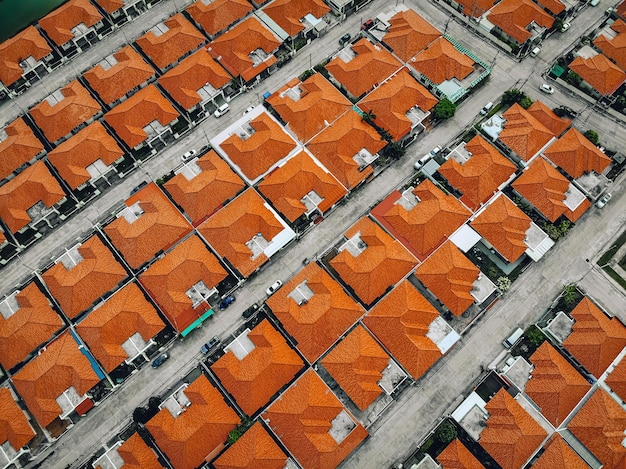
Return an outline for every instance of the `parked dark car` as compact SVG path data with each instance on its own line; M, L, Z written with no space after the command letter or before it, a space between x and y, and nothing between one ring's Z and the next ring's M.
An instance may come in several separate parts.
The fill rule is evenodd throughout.
M578 116L578 112L574 111L572 108L563 105L553 109L553 111L557 116L562 117L576 118Z
M220 338L217 336L215 336L212 338L206 343L201 347L201 351L203 354L207 354L210 350L221 342Z
M255 303L254 303L243 312L242 315L243 318L246 319L250 318L257 310L258 309L258 305Z
M234 296L233 297L232 295L227 297L224 300L223 299L219 305L219 309L222 310L226 309L226 308L236 300Z
M143 180L145 181L141 181L140 184L139 184L131 190L130 195L132 195L139 191L140 190L148 184L147 181Z
M351 40L351 35L348 33L345 33L339 40L339 45L342 46Z
M157 368L163 364L169 357L170 356L166 353L164 353L160 355L151 363L152 368Z

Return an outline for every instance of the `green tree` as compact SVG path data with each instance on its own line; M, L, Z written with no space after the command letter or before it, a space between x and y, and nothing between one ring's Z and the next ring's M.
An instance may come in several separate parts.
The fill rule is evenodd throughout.
M502 102L505 104L511 104L519 102L525 97L524 93L518 89L512 87L512 89L505 91L502 98Z
M445 443L449 443L457 437L457 431L454 425L447 420L441 423L435 432L435 436L440 442Z
M554 23L554 30L557 31L561 31L563 27L564 22L563 21L561 18L557 18Z
M533 345L537 347L541 345L545 341L546 337L538 327L534 326L527 331L525 335L529 342Z
M582 78L575 72L571 70L570 70L565 78L565 81L570 84L574 86L578 86L582 83Z
M568 284L563 287L563 299L568 306L573 306L579 298L580 295L577 288L576 284Z
M599 141L599 134L595 131L590 129L586 131L585 130L584 136L595 145L597 145Z
M381 152L383 155L396 160L402 157L405 153L405 149L400 143L396 142L390 142Z
M444 98L435 105L434 110L434 114L433 112L435 118L441 120L445 120L450 118L454 116L456 109L456 105L452 102L446 98Z
M376 118L376 116L372 109L370 107L369 111L363 113L362 118L362 120L370 124L372 124Z
M502 292L509 290L511 286L511 282L509 278L505 276L502 276L497 279L496 284L497 288Z
M533 103L532 99L527 96L524 96L519 102L520 106L524 108L524 109L528 109L532 104Z

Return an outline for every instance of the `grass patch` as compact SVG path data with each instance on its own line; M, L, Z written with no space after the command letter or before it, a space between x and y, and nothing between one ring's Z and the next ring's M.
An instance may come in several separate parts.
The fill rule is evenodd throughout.
M604 266L603 270L624 289L626 290L626 280L619 275L614 269L609 266Z
M626 241L626 229L617 239L615 243L601 256L597 262L597 265L603 266L609 262L621 247ZM626 256L620 260L619 264L622 266L626 263Z

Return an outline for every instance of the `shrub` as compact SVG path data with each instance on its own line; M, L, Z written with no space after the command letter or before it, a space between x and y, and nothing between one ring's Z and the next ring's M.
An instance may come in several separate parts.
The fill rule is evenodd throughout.
M444 98L435 105L433 114L436 119L443 120L448 119L454 116L456 109L456 105L449 100Z
M586 131L585 130L584 136L595 145L597 145L599 141L599 134L595 131L590 129Z
M439 426L435 432L435 438L436 438L443 443L449 443L457 437L457 432L455 426L451 423L446 420L439 425Z

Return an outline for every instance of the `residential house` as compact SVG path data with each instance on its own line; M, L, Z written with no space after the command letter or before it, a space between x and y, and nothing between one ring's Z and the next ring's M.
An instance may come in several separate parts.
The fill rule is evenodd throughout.
M251 3L246 0L197 0L189 6L185 10L199 28L208 36L213 39L226 30L235 24L253 10Z
M604 381L614 395L616 395L622 402L626 402L626 360L624 360L622 356L617 358L610 366L608 372L608 376L606 376Z
M472 18L478 18L484 15L488 11L489 11L496 2L496 0L454 0L452 3L453 6L459 5L458 6L462 7L463 14Z
M17 402L17 397L10 387L0 387L0 446L2 449L2 456L0 463L4 467L21 467L19 461L22 456L30 452L28 445L36 436L35 431L27 415Z
M571 177L577 179L590 172L603 173L611 163L611 159L607 156L576 129L572 127L561 137L546 149L543 153L548 159L561 168Z
M511 40L520 45L527 43L525 42L534 43L540 41L544 33L554 25L554 18L535 3L530 0L503 0L492 8L487 16L488 21L496 27L491 31L504 35L505 40Z
M389 19L389 26L387 31L381 41L392 50L395 56L399 57L402 61L407 62L419 52L425 49L428 45L441 36L441 32L413 10L408 8L402 8Z
M113 24L120 25L137 17L143 13L148 7L145 0L94 0L95 4L103 10ZM150 6L153 2L149 2Z
M555 433L544 446L545 449L532 465L532 469L588 469L589 467L585 461L564 440L559 433Z
M626 70L626 22L621 19L617 19L606 29L601 32L593 42L596 47L601 50L604 55L614 61L622 70Z
M444 469L484 469L483 465L469 449L457 438L456 438L445 447L445 449L435 458Z
M272 22L279 26L288 37L293 38L300 36L304 37L317 36L328 28L331 16L329 14L331 10L322 0L302 0L295 2L288 0L275 0L262 8L261 12L271 19ZM263 15L259 17L263 20Z
M615 7L615 14L621 18L621 19L626 20L626 2L622 1Z
M294 338L298 349L310 363L314 363L323 354L364 314L364 309L352 299L334 279L316 263L309 263L267 300L267 305L289 335Z
M606 96L610 96L614 94L626 80L626 72L609 60L605 55L599 54L589 57L577 56L569 65L569 69L579 75L589 87L593 88L600 94Z
M554 16L560 15L561 13L565 12L568 6L572 5L573 2L566 0L567 6L563 1L559 0L538 0L538 5L545 9Z
M147 445L143 438L138 433L134 433L125 441L120 441L110 447L105 446L106 451L97 459L93 463L93 468L122 469L161 469L164 467L159 463L155 451Z
M13 121L0 129L0 180L7 178L13 173L18 171L21 167L40 158L45 152L43 144L35 135L33 131L26 123L23 117L18 117Z

